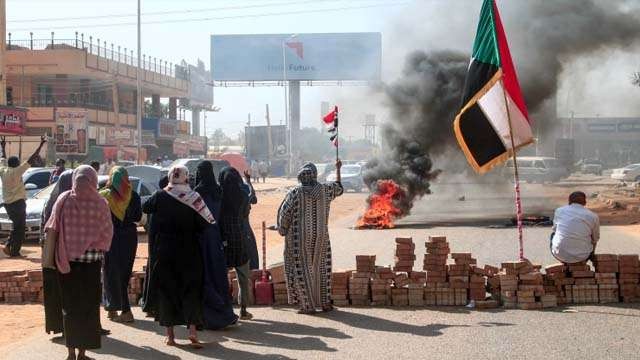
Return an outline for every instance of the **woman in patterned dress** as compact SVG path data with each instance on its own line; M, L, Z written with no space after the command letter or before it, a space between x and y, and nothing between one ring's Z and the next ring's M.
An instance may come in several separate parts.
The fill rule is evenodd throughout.
M299 313L312 314L320 307L324 311L332 310L331 300L329 296L331 284L331 250L328 229L328 220L331 201L343 193L343 188L340 182L340 173L341 163L338 159L336 163L337 175L337 181L329 184L322 184L317 181L317 170L314 164L308 163L302 167L298 174L300 185L289 191L278 211L278 232L285 237L285 247L284 251L286 282L290 304L298 304L301 308Z

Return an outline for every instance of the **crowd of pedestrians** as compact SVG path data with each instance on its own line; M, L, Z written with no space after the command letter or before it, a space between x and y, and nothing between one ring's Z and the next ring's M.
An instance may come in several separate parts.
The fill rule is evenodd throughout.
M159 181L159 190L143 202L133 189L126 169L111 163L82 165L72 170L66 170L64 160L58 159L50 180L54 187L42 213L43 274L45 329L48 333L62 333L68 350L68 359L87 360L86 350L101 348L101 337L111 333L100 324L101 304L110 320L121 323L135 322L127 292L138 245L137 226L145 212L148 222L148 257L141 304L143 312L166 328L166 345L177 346L174 326L187 326L189 332L187 345L196 349L203 346L198 337L198 329L219 330L253 317L248 308L252 284L250 271L258 268L258 254L255 237L249 222L251 208L258 200L252 184L251 172L247 171L242 175L233 167L223 168L216 179L211 161L201 161L193 177L185 166L175 166ZM291 304L300 305L301 313L310 314L318 308L327 311L331 310L328 294L330 288L331 258L327 226L329 203L343 192L341 183L319 184L314 164L306 164L298 175L300 185L289 191L278 212L278 232L286 237L285 264ZM16 157L6 158L5 142L1 139L2 160L0 170L5 202L10 217L15 227L4 251L8 256L18 256L24 233L24 216L25 192L21 177L38 155L45 140L24 165ZM239 288L239 315L234 312L228 275L232 268L236 272ZM102 190L98 185L98 174L107 170L109 178Z

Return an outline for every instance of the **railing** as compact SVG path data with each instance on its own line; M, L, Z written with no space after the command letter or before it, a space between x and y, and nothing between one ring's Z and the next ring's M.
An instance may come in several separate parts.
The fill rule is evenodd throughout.
M49 39L34 39L32 33L30 33L30 39L13 40L10 33L8 34L7 45L7 50L44 50L67 49L78 49L85 50L90 54L95 55L99 57L137 67L138 63L138 59L133 56L135 50L124 49L120 46L116 46L112 43L108 47L106 42L96 38L94 42L93 36L89 36L89 41L85 41L85 35L76 33L76 38L72 39L55 39L53 36ZM184 80L190 80L189 69L185 67L154 57L143 55L141 62L141 69Z

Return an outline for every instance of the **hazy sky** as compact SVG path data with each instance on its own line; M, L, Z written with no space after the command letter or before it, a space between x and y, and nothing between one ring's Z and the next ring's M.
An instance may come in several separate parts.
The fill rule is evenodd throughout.
M184 59L192 64L201 58L209 68L210 35L217 34L334 32L384 32L390 21L412 1L408 0L359 0L339 1L269 0L256 1L204 0L142 0L143 21L154 21L202 18L219 18L207 21L169 22L162 24L143 24L142 37L143 53L175 63ZM8 32L12 33L12 39L28 39L30 29L34 29L34 38L50 38L50 32L55 31L56 38L73 38L76 30L100 39L130 49L136 49L136 25L126 25L98 27L91 26L100 24L136 23L136 16L116 16L107 18L56 21L43 19L57 18L80 18L94 16L136 14L136 0L112 0L108 1L86 0L7 0ZM262 88L214 88L215 105L222 107L222 112L208 115L208 132L212 132L214 128L223 128L228 134L235 134L242 129L247 120L247 114L251 113L253 124L265 124L264 113L265 104L269 104L273 124L278 124L284 117L284 100L282 87ZM335 93L343 93L346 89L302 87L302 126L319 126L320 101L325 100L331 101ZM363 115L353 109L345 109L345 114L353 114L351 118L343 118L345 136L362 137L363 130L360 125ZM225 19L219 17L242 15L305 11L324 9L342 9L334 11L291 15L278 15ZM349 87L346 92L363 93L367 89ZM240 7L246 8L209 11L204 9ZM144 15L145 12L167 12L162 15ZM347 10L343 7L376 6L372 7ZM42 19L34 22L23 20Z
M191 63L201 59L209 66L209 42L211 34L292 33L319 32L383 32L383 81L392 81L401 69L404 57L410 50L431 50L435 48L451 48L470 52L477 22L481 0L234 0L142 0L143 13L163 12L163 15L143 15L143 20L165 23L143 24L142 39L143 53L176 63L183 59ZM8 30L14 39L27 39L30 30L36 38L49 38L52 29L58 38L73 38L75 30L130 49L136 48L135 16L121 16L136 13L136 0L7 0ZM640 70L640 61L636 51L607 51L577 60L561 77L557 103L559 116L565 116L570 108L579 116L640 116L640 89L629 86L630 72ZM215 103L222 108L222 112L208 115L208 131L219 127L232 136L243 128L250 112L253 124L264 124L264 106L270 104L272 123L278 124L284 117L283 89L279 87L257 88L214 88ZM375 96L366 87L302 87L302 126L319 126L320 102L325 100L342 106L343 135L359 138L364 134L361 125L365 113L375 113L382 122L387 119L381 97ZM517 30L519 22L528 20L505 17L504 22L507 34ZM279 15L274 14L285 12L313 11L332 8L335 11ZM176 21L174 20L216 18L206 21ZM509 8L509 1L500 1L499 6ZM82 19L106 15L118 15L104 18ZM527 54L515 53L514 58L517 65L518 57ZM46 20L51 18L68 18L62 21ZM349 9L344 8L365 6L369 8ZM262 16L239 17L253 14ZM112 25L122 23L134 25Z

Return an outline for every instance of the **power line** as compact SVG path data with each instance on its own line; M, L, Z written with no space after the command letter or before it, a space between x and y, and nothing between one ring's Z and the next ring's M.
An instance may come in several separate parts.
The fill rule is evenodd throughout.
M229 6L209 8L194 9L147 12L140 14L144 16L148 16L169 15L187 13L197 13L215 11L238 10L244 9L261 8L275 7L293 5L301 5L309 3L332 2L341 2L345 0L306 0L304 1L293 1L276 3L235 6ZM54 17L48 18L26 19L8 20L7 23L22 23L48 21L58 21L81 20L115 18L134 17L138 15L135 13L121 13L117 14L113 14L79 17ZM354 0L357 1L377 1L375 0Z
M310 10L302 10L282 12L276 12L256 14L235 15L203 18L192 18L168 20L162 20L143 22L141 23L146 25L153 24L163 24L189 22L198 22L216 20L223 20L245 18L255 18L271 16L292 15L340 11L361 9L407 5L411 2L396 2L398 3L377 4L357 6L351 6L335 8L330 8ZM99 24L75 25L63 26L10 29L12 31L26 31L49 30L74 29L83 28L99 28L125 26L133 26L138 24L135 22L123 22L121 23Z

